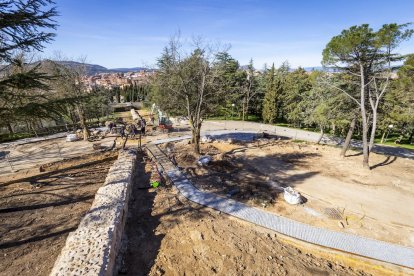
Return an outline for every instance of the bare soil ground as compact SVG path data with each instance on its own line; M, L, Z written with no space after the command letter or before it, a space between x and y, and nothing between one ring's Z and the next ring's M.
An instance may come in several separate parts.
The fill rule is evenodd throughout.
M167 186L155 189L147 189L152 172L151 165L138 158L137 175L133 189L126 226L127 246L120 272L127 275L211 275L215 274L224 275L368 275L359 268L353 268L333 259L325 258L302 250L281 240L276 234L260 227L235 219L216 211L189 202L183 198L172 188Z
M211 191L267 210L305 223L338 231L351 233L408 246L414 246L414 175L414 160L371 154L370 160L372 168L369 172L361 167L362 157L359 152L350 151L345 159L339 158L339 148L302 142L263 140L241 144L217 143L202 144L202 152L214 156L213 162L209 166L201 167L196 165L197 156L192 153L192 146L185 141L164 145L174 153L179 166L183 167L199 189ZM299 191L306 199L306 203L301 205L289 205L284 201L282 187L290 186Z
M90 207L97 189L103 184L109 168L113 161L103 161L96 164L74 169L68 169L62 172L52 174L48 176L37 178L29 182L22 182L10 184L0 184L0 275L48 275L56 259L65 243L68 233L76 229L81 219ZM65 167L64 162L52 164L56 167ZM75 165L76 161L70 160L71 164ZM98 161L100 156L94 156ZM84 162L82 158L77 162Z

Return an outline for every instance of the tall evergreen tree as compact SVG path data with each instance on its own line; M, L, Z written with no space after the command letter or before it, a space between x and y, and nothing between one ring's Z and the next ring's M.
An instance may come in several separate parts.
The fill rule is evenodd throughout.
M281 86L280 79L277 78L274 63L269 71L266 74L266 88L263 103L263 108L262 115L263 121L271 124L276 122L277 114L277 103L278 91L280 91Z
M57 27L54 19L57 13L53 0L20 0L18 1L0 1L0 65L2 65L0 71L0 118L6 118L0 124L6 125L11 133L13 133L12 122L29 120L32 122L37 119L52 116L59 101L43 92L48 90L48 83L51 77L41 71L41 64L31 65L26 65L27 61L23 53L35 50L43 50L44 44L51 41L56 34L48 31Z
M389 131L388 127L391 123L394 127L394 130L400 131L403 135L408 133L408 143L411 143L414 136L414 54L408 56L403 66L398 71L398 79L396 79L392 85L390 93L385 96L384 107L385 112L383 120L380 127L383 131L383 138L388 130Z
M243 121L247 119L249 114L251 102L258 94L260 91L258 87L258 83L253 64L253 59L250 59L250 61L247 67L247 70L243 76L244 77L242 87L241 86L243 96L242 103L242 119Z
M309 77L304 69L300 68L293 72L288 74L284 86L284 92L283 97L284 109L286 113L286 119L291 123L295 125L300 127L304 120L304 98L306 97L306 93L311 90L311 83Z

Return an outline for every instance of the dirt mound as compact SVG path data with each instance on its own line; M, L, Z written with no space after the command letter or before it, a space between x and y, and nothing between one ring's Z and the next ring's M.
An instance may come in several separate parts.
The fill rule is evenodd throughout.
M193 145L188 143L188 140L184 143L181 141L176 143L172 142L167 143L160 146L167 155L173 155L178 163L186 166L190 166L195 165L200 156L194 152ZM201 144L201 155L207 155L214 156L219 154L222 152L218 148L210 144ZM218 166L223 166L224 164L219 163Z
M209 144L207 145L203 145L201 149L202 149L202 154L207 155L205 154L211 155L215 155L221 153L221 151L216 147L213 145Z
M191 164L195 164L198 158L196 157L194 153L188 152L184 152L180 153L175 156L178 163Z
M230 173L234 171L234 170L238 168L232 163L228 160L224 160L214 160L209 163L207 167L208 170L210 170L223 173Z

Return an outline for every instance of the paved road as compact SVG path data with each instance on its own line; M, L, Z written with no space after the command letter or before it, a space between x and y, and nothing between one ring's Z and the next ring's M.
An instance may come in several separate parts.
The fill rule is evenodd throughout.
M257 132L266 132L295 139L316 142L319 138L319 133L296 129L252 122L234 121L205 121L202 130L204 134L214 130L239 130ZM414 151L412 150L381 145L374 145L373 152L386 155L390 155L405 158L414 159ZM334 145L342 145L344 140L340 138L327 135L323 136L322 143ZM362 142L354 140L350 143L352 147L362 149Z

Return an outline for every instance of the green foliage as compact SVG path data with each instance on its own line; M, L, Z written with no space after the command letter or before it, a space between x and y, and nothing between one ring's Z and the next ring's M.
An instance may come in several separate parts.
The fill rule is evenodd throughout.
M54 5L54 1L48 0L21 0L17 1L0 1L0 35L1 39L0 48L0 62L12 62L16 51L21 50L27 52L33 50L43 50L44 44L51 41L56 34L47 31L57 27L56 23L54 19L58 14Z
M124 87L120 89L119 93L125 97L125 101L128 102L144 101L148 99L147 98L151 89L150 85L146 83L138 84L135 83Z
M50 90L49 83L55 79L41 68L41 64L30 65L26 65L22 56L15 59L11 65L7 66L3 76L0 80L0 115L3 119L0 123L1 126L8 126L11 131L11 124L22 122L30 122L32 123L41 119L50 118L57 118L64 108L63 107L64 101Z
M87 119L96 118L98 122L99 121L101 117L104 117L110 114L111 111L109 105L111 101L112 96L112 92L109 90L103 89L99 89L99 88L94 90L90 93L88 95L84 100L85 104L85 114L87 118Z
M409 24L397 24L393 23L384 25L376 32L366 24L355 26L341 32L341 34L332 38L324 50L322 63L325 65L331 65L348 75L349 85L358 83L359 92L357 96L337 86L334 87L346 95L358 105L360 112L360 117L362 125L363 165L365 168L369 168L369 153L373 147L379 118L381 117L381 105L383 97L389 90L390 79L392 72L392 63L402 60L404 56L395 53L395 49L404 41L410 38L414 31L408 28Z
M231 55L226 52L219 52L216 57L213 66L217 73L220 72L217 77L219 92L221 96L221 101L215 103L213 108L211 108L211 112L215 115L228 117L233 115L232 112L234 111L232 105L240 102L242 95L242 90L243 82L246 78L246 73L240 69L238 61L234 59Z
M48 83L51 81L51 77L41 70L40 64L28 65L23 54L16 54L18 51L25 52L43 49L45 43L49 42L55 35L47 30L56 28L54 18L57 14L53 1L45 0L32 0L28 1L23 0L19 1L0 1L0 35L1 39L0 48L0 63L2 66L0 70L0 117L2 118L0 126L7 126L10 132L13 133L12 123L25 121L31 123L42 118L48 118L56 116L60 108L58 99L49 93L50 91Z
M303 123L308 126L316 125L321 129L329 129L334 130L341 134L343 134L348 127L353 115L357 109L356 104L352 101L343 93L333 87L332 84L352 93L353 86L348 87L343 79L345 75L336 73L334 76L329 76L329 74L321 72L313 72L309 77L312 87L302 98L302 102L301 104L304 111L304 116Z
M309 77L305 71L301 67L293 72L287 75L286 81L284 85L285 89L283 96L285 115L288 121L292 123L297 126L300 126L305 119L305 101L306 95L311 89L311 83Z
M414 130L414 55L409 55L404 64L398 71L398 78L392 84L390 92L385 96L384 103L384 115L380 126L383 131L387 131L388 125L394 125L394 130L398 130L405 134L409 134L411 137L409 142L411 142L412 136L411 134Z
M278 114L277 109L277 103L278 97L282 88L282 84L280 78L276 77L276 72L274 63L271 68L266 74L266 88L263 102L263 106L262 117L264 122L271 124L275 122Z
M338 68L345 69L359 73L360 66L364 67L365 78L369 78L371 74L385 70L384 65L388 65L391 62L402 60L403 56L393 53L393 51L401 42L410 38L413 33L413 29L407 29L410 24L397 24L393 23L384 25L376 32L366 24L355 26L341 32L341 34L332 38L323 51L323 58L322 63L325 65L333 65Z
M237 79L235 76L239 64L226 53L220 52L216 55L213 62L209 62L203 49L196 48L189 56L181 60L173 60L173 58L166 49L158 63L160 68L151 88L151 99L155 102L164 110L173 115L186 115L191 118L199 112L201 116L214 113L219 105L234 99L234 90L236 86Z

